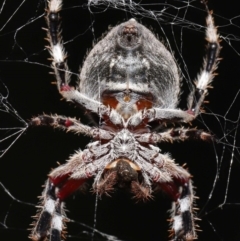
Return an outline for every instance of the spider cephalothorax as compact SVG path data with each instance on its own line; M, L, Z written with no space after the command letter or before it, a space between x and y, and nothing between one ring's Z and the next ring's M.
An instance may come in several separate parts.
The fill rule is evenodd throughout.
M62 0L50 0L47 11L47 15L49 47L53 60L52 66L56 75L58 90L65 99L85 108L92 117L100 117L95 128L83 124L77 119L54 115L43 115L33 118L30 123L32 126L45 125L90 136L93 140L83 151L79 151L70 158L67 163L58 167L51 172L42 196L42 204L31 234L30 238L36 241L45 240L60 241L63 234L65 214L63 208L63 201L92 177L93 181L93 189L98 195L107 194L117 186L128 190L133 193L135 198L145 200L151 198L153 191L153 187L157 187L167 193L172 199L172 239L179 241L191 241L197 238L194 222L193 205L194 196L191 181L191 175L185 169L174 162L168 154L162 154L157 144L161 142L191 139L210 140L212 135L197 129L186 129L182 128L168 129L166 125L173 123L187 123L193 120L198 114L217 65L219 50L218 35L210 12L208 10L206 34L208 43L206 57L203 68L196 81L196 86L190 94L188 102L188 109L184 111L177 108L180 89L180 79L177 66L173 56L155 36L146 28L133 19L119 25L112 29L93 49L85 60L80 76L80 84L76 87L70 86L70 78L59 30L59 13L62 4Z

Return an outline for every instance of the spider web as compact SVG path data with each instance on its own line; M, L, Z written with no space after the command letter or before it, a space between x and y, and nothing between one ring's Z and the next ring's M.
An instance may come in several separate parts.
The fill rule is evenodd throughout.
M77 116L87 123L84 113L65 102L61 102L55 86L49 84L54 80L54 76L48 74L50 67L49 55L46 49L45 32L40 29L46 26L44 19L44 10L46 2L41 0L20 0L16 1L4 0L0 7L0 41L1 45L0 58L0 194L1 201L0 214L0 230L1 240L26 240L29 233L28 229L31 222L31 217L36 212L35 208L45 180L50 169L57 166L56 161L62 163L76 150L85 146L90 140L85 137L80 137L46 128L30 128L27 123L32 116L44 113L56 113L68 116ZM197 195L201 198L196 202L199 208L198 217L203 220L199 223L203 232L199 233L199 240L240 240L240 193L238 188L240 168L239 158L240 134L239 126L240 112L239 104L240 100L240 49L239 40L240 12L233 0L223 1L210 0L209 9L214 9L214 18L219 31L222 48L221 55L223 59L220 64L207 100L211 103L204 105L205 110L192 125L212 133L217 141L213 143L189 142L159 145L163 152L170 152L178 164L187 163L189 169L192 174ZM201 68L206 43L204 37L206 11L200 1L164 0L166 1L97 0L85 1L65 0L62 15L63 40L69 56L68 64L73 74L73 82L77 79L78 68L83 62L86 53L108 28L133 17L152 29L174 54L182 71L183 80L180 107L186 109L186 99L194 79ZM136 203L125 193L120 191L111 198L104 197L97 201L95 196L90 193L75 195L67 201L68 215L71 221L68 225L68 240L167 240L167 211L170 207L169 198L158 195L148 203Z

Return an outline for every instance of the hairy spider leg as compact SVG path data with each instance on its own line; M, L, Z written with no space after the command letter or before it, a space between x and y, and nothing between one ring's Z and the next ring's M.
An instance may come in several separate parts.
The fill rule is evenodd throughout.
M206 38L208 42L206 56L204 60L203 69L198 76L196 82L196 86L190 94L188 101L188 110L184 111L176 109L167 109L153 108L143 111L143 120L150 122L154 120L159 120L169 122L189 122L196 118L200 111L201 106L207 93L207 89L214 77L214 71L216 70L219 60L218 56L220 51L219 36L213 20L212 14L209 10L206 21L207 25L206 30ZM64 98L79 104L87 109L104 116L104 115L109 116L111 120L114 124L118 124L120 118L116 111L111 110L101 103L84 95L71 86L69 86L70 78L71 76L66 61L66 56L61 38L60 37L60 21L59 12L62 7L62 0L53 0L49 2L49 9L47 12L47 17L48 29L47 29L50 46L49 50L53 58L52 66L56 74L58 90Z
M49 1L49 5L48 7L46 19L48 26L47 32L48 38L48 40L50 44L49 50L53 58L52 61L52 66L55 71L55 74L57 78L57 84L59 91L64 90L71 90L71 87L69 85L71 75L66 62L65 60L66 58L66 54L64 51L64 49L62 41L60 37L60 17L58 13L62 8L62 1L60 0L52 0L54 1Z
M64 165L57 168L49 174L49 178L47 182L41 198L41 202L38 213L35 217L37 220L33 225L34 227L31 233L30 238L35 241L41 241L45 240L54 241L61 241L61 236L64 236L65 232L65 226L64 224L66 220L63 205L63 201L83 185L88 178L92 177L91 169L94 173L96 171L87 167L83 170L84 176L79 178L70 178L73 173L82 162L82 152L79 152L71 157L72 162L68 162ZM63 116L55 116L43 115L32 118L30 122L30 126L37 126L44 125L68 131L72 131L79 134L80 133L87 135L93 138L99 138L107 140L113 136L107 131L101 130L98 128L91 128L82 124L77 120L73 118L67 118ZM69 168L65 167L69 166Z
M66 61L67 56L66 55L61 37L60 24L60 18L59 13L62 8L62 0L53 0L49 2L47 11L46 20L48 27L46 30L47 32L47 39L49 42L50 46L47 46L52 57L52 67L55 73L57 80L57 86L60 93L66 100L71 101L82 106L83 107L96 113L100 114L100 116L109 115L110 111L105 105L82 94L78 91L72 86L70 86L71 74Z
M48 126L60 129L69 132L73 132L77 134L83 134L92 138L95 139L109 140L112 139L113 135L111 132L95 127L90 127L81 123L80 121L76 119L58 115L49 115L43 114L45 115L40 115L31 119L29 123L30 126Z
M210 85L215 75L214 73L217 68L220 58L218 58L221 48L219 42L219 36L217 32L217 28L215 27L214 22L212 15L212 12L208 11L208 15L206 19L206 25L207 23L206 32L206 39L208 43L207 46L207 52L206 56L203 61L203 68L197 78L195 82L196 87L192 90L189 96L188 101L188 107L187 112L179 109L169 109L153 108L143 111L143 120L149 122L153 121L158 120L168 123L179 122L184 122L188 123L195 119L200 112L201 105L204 101L206 95L207 95L208 91L207 89L211 87Z
M49 1L49 5L47 11L46 19L48 27L46 30L48 39L50 45L48 48L50 53L52 57L52 67L55 73L57 80L57 85L59 93L67 100L72 102L83 107L87 110L98 114L102 118L108 119L116 125L122 122L122 117L113 109L111 109L100 102L92 99L81 93L74 87L70 85L71 75L66 62L66 55L61 38L60 23L60 19L59 12L62 8L62 0L53 0Z
M49 175L46 185L41 197L40 196L41 201L38 213L35 217L38 220L33 224L33 228L29 238L35 241L61 241L65 234L65 223L67 220L64 210L64 205L63 201L69 196L79 189L85 182L85 181L94 176L97 170L96 166L92 165L92 162L88 163L89 162L85 163L84 152L80 151L71 156L70 158L65 164L60 166L52 171Z
M169 129L162 133L158 133L152 132L154 133L144 133L136 136L136 138L139 142L149 144L156 144L162 142L170 142L179 141L192 140L211 141L215 138L210 134L201 130L195 128L189 129L181 128L177 128L175 129Z
M64 204L63 202L67 197L73 193L84 183L86 179L69 179L70 174L66 174L63 176L52 178L51 173L47 182L41 198L42 200L41 205L37 207L39 207L39 211L36 216L37 222L33 224L34 228L30 234L30 238L35 241L49 240L50 241L61 241L63 236L65 239L65 222L68 220L65 216L64 208Z
M218 56L220 48L216 29L213 22L212 13L208 11L206 35L208 43L207 52L204 62L203 68L196 82L196 88L191 92L188 103L189 107L187 111L172 109L151 108L147 110L143 110L131 117L125 122L120 114L97 101L93 100L79 92L75 88L70 85L70 73L66 61L66 56L60 34L60 21L59 12L62 6L62 0L51 0L48 7L46 20L48 24L48 38L50 45L49 49L52 56L52 64L57 80L58 89L64 98L79 104L89 110L99 114L104 120L110 120L114 125L122 128L139 126L141 122L145 125L149 122L159 120L166 123L181 122L190 122L199 114L200 108L207 92L208 85L212 81L218 62ZM89 158L83 158L82 152L78 152L66 164L59 167L50 173L42 199L43 199L42 206L40 206L39 219L36 223L31 236L32 240L43 241L43 240L60 241L64 228L64 213L62 201L68 196L75 191L90 177L96 173L98 163L93 164L93 157L87 164L82 161ZM173 201L173 230L174 240L180 240L191 241L196 238L192 212L193 195L190 176L185 170L172 163L174 160L165 162L170 166L161 169L161 162L159 161L160 166L159 170L148 162L149 158L146 151L146 157L142 164L144 172L148 172L149 176L148 180L151 176L154 182L159 183L162 189L172 197ZM103 139L108 140L112 139L111 132L97 128L92 130L75 119L58 116L50 116L44 115L32 119L32 125L47 125L88 135L98 140ZM210 138L207 133L175 129L167 134L169 135L163 137L161 133L157 134L144 134L139 137L141 139L152 139L154 143L166 140L169 141L193 138L206 140ZM162 179L160 174L164 174L166 180ZM107 158L107 155L102 155L102 159ZM107 164L101 160L103 166ZM100 177L102 172L96 174ZM166 181L173 176L172 180ZM91 155L90 150L87 154ZM145 153L141 152L144 157Z
M187 112L196 116L200 113L200 108L208 91L207 89L211 87L210 84L212 81L215 75L214 73L217 68L220 58L218 58L220 51L221 48L219 42L219 36L217 32L217 28L215 27L214 22L212 15L212 12L208 10L207 6L206 6L208 13L208 15L206 19L206 39L208 43L207 46L207 51L206 56L203 62L203 67L195 82L196 87L195 88L191 93L189 97L188 104L188 108Z
M161 183L160 186L163 191L168 194L173 201L172 203L171 218L171 222L170 236L174 241L181 240L191 241L197 238L196 234L194 222L193 202L194 194L193 195L191 180L189 179L184 179L174 178L173 182L169 183Z
M46 184L42 197L44 205L42 206L41 207L40 213L36 215L37 220L38 219L37 223L34 224L34 229L29 237L33 240L46 240L44 239L48 236L52 237L48 240L54 241L59 240L63 229L63 221L62 219L63 215L63 211L62 204L55 194L55 187L52 183L48 181ZM49 235L49 230L51 230L50 234Z

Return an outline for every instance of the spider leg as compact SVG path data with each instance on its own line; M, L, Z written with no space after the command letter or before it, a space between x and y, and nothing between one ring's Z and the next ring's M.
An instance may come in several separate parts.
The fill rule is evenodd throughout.
M98 114L102 118L106 120L110 120L113 124L117 125L121 125L123 122L121 115L114 110L106 106L100 102L88 97L80 92L72 86L70 84L71 79L71 75L67 65L66 59L66 55L61 37L60 24L60 18L59 13L62 8L62 0L50 0L46 12L46 19L48 27L47 30L47 39L50 45L48 48L50 53L52 57L52 67L54 71L57 81L57 85L59 93L68 101L72 101L76 104L81 106L88 110Z
M194 221L194 214L193 205L194 195L191 181L190 176L183 168L175 165L171 165L170 170L176 172L172 178L172 182L164 182L160 183L160 186L163 191L168 194L173 201L172 203L171 218L172 226L170 232L171 232L170 236L174 236L172 240L177 241L191 241L197 238ZM182 169L181 173L177 173L178 169ZM186 173L184 176L184 170ZM174 166L176 166L176 171L175 168Z
M96 141L89 144L85 150L79 151L72 155L66 163L58 167L51 172L44 191L41 198L42 202L41 201L40 209L36 217L38 221L33 224L33 228L30 237L34 241L61 241L61 235L64 235L64 222L66 218L63 208L63 203L65 199L76 191L88 180L94 177L94 186L101 182L103 172L105 168L111 161L111 156L108 152L107 143L105 146Z
M142 113L142 121L146 123L158 120L162 122L170 123L177 122L183 122L187 123L192 121L199 114L201 106L208 91L206 90L210 87L209 85L212 81L214 77L214 71L216 70L219 60L218 56L220 51L219 36L213 20L212 13L208 10L208 15L206 21L207 25L206 30L206 39L208 43L207 48L207 53L204 62L202 71L199 74L195 83L196 86L191 92L188 99L188 110L184 111L179 109L169 108L162 109L157 107L145 110ZM134 115L129 122L130 125L135 126L139 125L139 116Z
M70 86L71 76L66 60L66 52L65 52L61 36L60 25L60 18L59 13L62 8L62 0L51 0L49 2L46 16L47 26L48 24L47 33L47 39L50 45L48 48L50 53L52 57L52 67L54 71L57 81L57 86L60 93L63 97L69 101L73 101L77 104L79 104L87 109L99 114L102 115L109 113L109 109L105 105L86 96L82 94L78 91L72 86Z
M34 225L33 223L34 227L30 236L28 237L34 241L46 240L53 241L61 241L61 237L63 233L62 233L65 228L64 224L65 220L64 216L65 216L63 208L63 204L59 198L57 198L56 193L56 188L50 180L48 180L46 184L46 186L41 198L42 198L42 204L40 207L39 213L35 216L38 220Z
M196 140L210 141L213 140L213 136L210 134L202 130L200 130L196 128L185 129L183 128L174 128L176 129L171 129L169 132L170 136L171 136L173 141L184 141L189 139Z
M188 108L187 112L195 116L199 115L200 108L208 91L207 92L207 88L211 87L209 85L212 81L214 77L214 71L216 70L218 63L220 59L218 58L219 54L221 48L219 42L219 36L217 32L217 28L215 27L214 22L212 15L212 11L211 13L207 8L208 14L206 21L207 26L206 29L206 39L208 43L207 46L207 52L206 56L204 60L203 68L197 78L196 83L195 82L196 87L191 93L189 97L188 104Z
M55 72L55 73L57 80L57 86L59 91L61 91L61 89L70 89L69 84L71 77L71 75L66 62L66 55L61 38L60 31L60 19L59 12L62 8L62 1L60 0L50 0L48 6L46 19L48 27L47 31L47 35L50 46L48 47L52 57L52 66Z
M141 143L148 143L155 144L161 142L163 142L184 141L189 139L198 140L209 141L213 140L213 138L211 134L195 128L188 129L180 128L176 128L174 129L170 129L165 131L161 133L146 133L138 135L135 136L137 140Z
M77 190L85 181L87 179L68 179L66 176L55 179L49 178L46 184L46 186L41 198L42 202L39 208L39 213L35 216L38 220L32 225L34 226L30 235L29 238L35 241L62 241L61 237L65 238L64 237L66 226L65 228L65 223L67 220L64 210L64 205L63 201L71 194Z
M79 134L84 134L93 138L108 140L113 138L114 135L110 132L99 128L94 128L83 124L78 120L74 118L64 117L66 116L52 115L47 115L43 114L45 115L40 115L36 117L32 118L29 124L32 126L38 126L42 125L49 126L60 129L73 132Z
M72 156L66 164L60 166L52 171L49 175L49 179L47 180L45 188L41 197L41 203L39 207L39 213L34 217L38 220L33 224L33 228L29 238L35 241L61 241L63 236L64 239L65 227L64 223L67 219L65 215L64 209L64 205L63 201L70 195L80 188L85 182L87 180L95 174L96 169L91 168L91 163L85 163L83 159L83 152L78 152ZM72 176L77 173L78 173L77 177Z
M171 213L172 213L171 217L172 227L170 235L174 241L191 241L197 238L194 221L193 202L194 196L192 188L191 179L184 179L174 178L172 183L166 183L160 184L161 189L167 193L173 200Z
M168 154L163 154L159 153L159 149L155 147L156 154L151 153L152 158L148 155L144 149L139 153L143 159L142 161L139 156L137 164L141 167L142 173L146 172L150 180L163 191L172 199L172 219L171 217L172 225L172 233L174 241L190 241L195 240L197 236L195 231L194 220L193 203L194 195L191 182L191 175L182 167L178 165L170 158ZM150 160L147 162L146 160Z

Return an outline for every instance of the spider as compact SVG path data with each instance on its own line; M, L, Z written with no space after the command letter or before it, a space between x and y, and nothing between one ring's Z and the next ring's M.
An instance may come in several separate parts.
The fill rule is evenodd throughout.
M172 200L171 220L171 239L177 241L191 241L197 238L196 230L194 222L194 195L190 173L171 159L170 155L161 153L157 145L162 142L184 141L188 139L211 140L211 134L195 128L167 128L167 124L178 123L189 123L197 117L218 64L218 57L220 49L219 38L213 19L212 14L207 8L206 28L207 52L203 62L203 67L195 82L195 86L189 95L187 111L177 108L180 92L180 76L178 67L173 56L151 31L133 19L118 25L110 30L108 34L100 41L94 47L86 58L79 77L81 83L75 87L70 84L70 74L66 61L66 56L61 37L59 13L62 7L62 0L50 0L46 11L47 33L49 44L49 50L52 57L52 65L60 94L66 99L85 109L90 116L94 119L98 118L94 127L84 125L78 119L55 115L41 115L33 118L29 123L33 126L39 126L44 125L89 136L93 140L83 151L79 150L64 164L51 171L42 194L40 207L30 235L31 239L35 241L49 240L54 241L60 241L64 237L66 217L64 211L64 202L66 198L77 190L88 180L92 177L93 181L92 189L99 195L111 193L115 187L125 188L131 192L137 200L147 200L151 198L156 187L168 194Z

